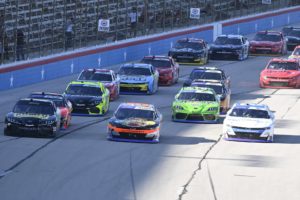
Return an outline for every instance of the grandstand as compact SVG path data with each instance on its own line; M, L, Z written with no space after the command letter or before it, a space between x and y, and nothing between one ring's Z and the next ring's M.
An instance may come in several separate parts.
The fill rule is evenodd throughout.
M137 36L144 34L151 34L183 27L215 21L274 9L297 5L300 4L299 0L272 0L272 4L268 5L263 5L261 0L229 0L225 1L221 0L80 0L8 0L10 1L0 0L0 47L3 49L0 53L0 63L5 63L12 62L17 60L17 30L21 30L24 34L24 51L26 59L48 55L83 47L90 46L133 37L130 29L128 15L135 8L136 12L139 17L136 30ZM110 28L109 32L99 32L97 28L99 18L110 19ZM190 8L201 8L201 15L200 19L189 19ZM70 38L66 33L66 30L71 23L72 33Z

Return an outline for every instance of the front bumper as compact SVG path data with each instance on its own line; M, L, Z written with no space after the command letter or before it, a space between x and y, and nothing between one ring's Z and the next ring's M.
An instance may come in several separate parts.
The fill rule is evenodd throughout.
M192 53L173 53L172 58L177 62L181 64L197 64L202 65L206 64L206 58L203 56L199 56Z
M121 83L120 86L120 94L148 94L150 93L148 83Z
M272 142L273 138L273 132L271 129L259 128L247 128L231 127L227 127L227 128L223 130L223 135L225 140L237 141L252 142Z
M251 55L267 55L265 54L272 55L276 55L281 53L281 48L279 47L271 47L257 46L253 46L255 47L250 47L249 51Z
M108 125L108 137L107 135L108 140L118 141L127 142L149 143L158 143L159 141L159 129L158 127L154 129L145 129L137 128L139 129L133 128L119 128L114 126Z
M261 79L260 82L261 87L266 88L295 88L297 87L297 83L296 80L288 79L273 79L269 78L267 79Z
M173 112L172 119L174 122L178 122L195 123L218 123L219 117L219 115L217 114L207 113L199 114L201 113L194 114L196 113L191 113L177 112Z
M7 123L5 128L4 131L7 135L13 135L32 136L47 136L51 135L57 131L56 125L27 125L19 124Z
M104 104L100 104L95 106L96 105L91 106L91 105L78 106L74 105L73 107L72 116L103 116L105 114L104 111L103 106L104 108Z
M159 78L159 84L162 85L171 85L173 82L173 76L167 75L160 75Z
M211 59L224 58L236 58L241 54L238 51L234 50L211 50L209 54Z

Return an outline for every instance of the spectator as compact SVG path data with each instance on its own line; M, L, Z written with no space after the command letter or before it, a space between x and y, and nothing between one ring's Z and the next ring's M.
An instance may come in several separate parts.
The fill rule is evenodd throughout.
M130 22L130 36L131 36L133 32L133 34L134 38L136 36L137 28L137 23L138 19L140 16L140 14L138 13L136 8L134 7L133 7L131 12L128 15Z
M25 43L24 34L22 30L18 29L17 31L16 40L16 45L17 43L16 48L17 59L18 61L21 60L25 60L24 49Z
M74 34L73 27L74 26L73 22L73 18L70 18L72 19L68 21L66 26L65 35L65 50L66 50L71 47L73 46L73 38Z

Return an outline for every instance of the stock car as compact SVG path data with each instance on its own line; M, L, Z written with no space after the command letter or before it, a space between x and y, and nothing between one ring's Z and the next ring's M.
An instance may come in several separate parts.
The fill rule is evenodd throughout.
M140 63L132 63L128 64L125 64L121 66L119 70L120 84L120 93L123 94L154 94L158 89L159 72L150 64Z
M159 84L162 85L171 85L178 82L179 76L179 67L178 63L175 62L174 59L168 56L145 56L142 60L141 62L143 63L150 64L156 68L158 70L159 74Z
M204 123L217 123L219 118L220 110L220 101L217 95L214 90L210 88L190 87L183 87L175 97L175 99L172 104L172 120L176 122Z
M225 84L220 81L216 80L211 80L199 79L194 81L193 81L191 85L193 87L200 87L209 88L213 89L219 98L220 100L220 110L222 113L226 113L229 109L230 108L231 90Z
M86 70L82 70L82 71L78 77L77 81L97 81L102 82L109 91L110 93L110 99L111 101L115 100L119 97L120 85L120 80L113 70L105 69L84 69Z
M224 70L221 69L216 67L198 67L193 69L188 78L188 79L185 80L183 84L184 87L189 86L190 86L193 81L199 79L212 80L216 80L220 81L225 84L229 89L230 85L230 77L225 74Z
M209 59L208 58L208 47L205 41L201 39L195 38L183 38L185 39L181 39L176 42L173 48L171 48L168 54L170 56L178 62L182 64L204 64L208 63Z
M242 141L267 142L273 142L275 118L274 115L267 105L261 104L248 104L236 103L228 112L225 118L223 125L223 137L225 140Z
M286 41L283 34L281 32L275 31L259 31L261 32L257 32L254 38L250 43L250 53L253 54L280 54L285 55L287 52L287 48Z
M261 72L260 77L260 87L265 88L299 88L300 86L300 73L299 62L295 59L290 59L274 58L270 60L265 69Z
M72 115L83 116L100 116L105 114L108 112L110 103L109 100L110 95L109 90L105 88L104 84L100 82L80 81L71 81L68 85L64 93L67 99L72 103L73 107Z
M72 106L71 102L66 99L62 94L53 93L45 92L34 92L30 94L28 98L40 99L44 99L53 101L56 106L60 111L61 115L61 127L66 129L67 128L68 128L71 122L71 118Z
M286 39L287 47L288 50L293 51L296 46L300 45L300 28L298 27L284 27L282 30L283 33Z
M209 51L209 55L210 59L227 58L235 58L239 60L244 60L248 58L249 52L249 41L244 36L240 35L221 35L216 38L216 39L213 44L211 44Z
M158 110L152 104L136 103L121 103L114 114L108 123L108 139L111 140L119 141L142 142L157 143L159 142L161 122L162 120L162 116Z
M290 56L288 57L291 59L298 59L296 60L300 61L300 45L296 46L294 50Z
M60 110L56 108L54 102L49 100L41 99L23 98L18 101L14 106L13 111L8 113L5 118L5 122L4 135L13 135L32 136L30 135L38 136L42 136L55 137L60 128L61 121L61 117Z

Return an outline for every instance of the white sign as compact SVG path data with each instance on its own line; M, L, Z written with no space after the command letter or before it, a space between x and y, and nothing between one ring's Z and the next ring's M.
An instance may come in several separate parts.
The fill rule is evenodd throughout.
M109 32L110 26L110 22L108 18L108 20L106 19L99 19L98 24L98 31L103 32Z
M262 4L271 4L272 2L272 0L262 0Z
M200 19L200 8L190 8L190 18L193 19Z

